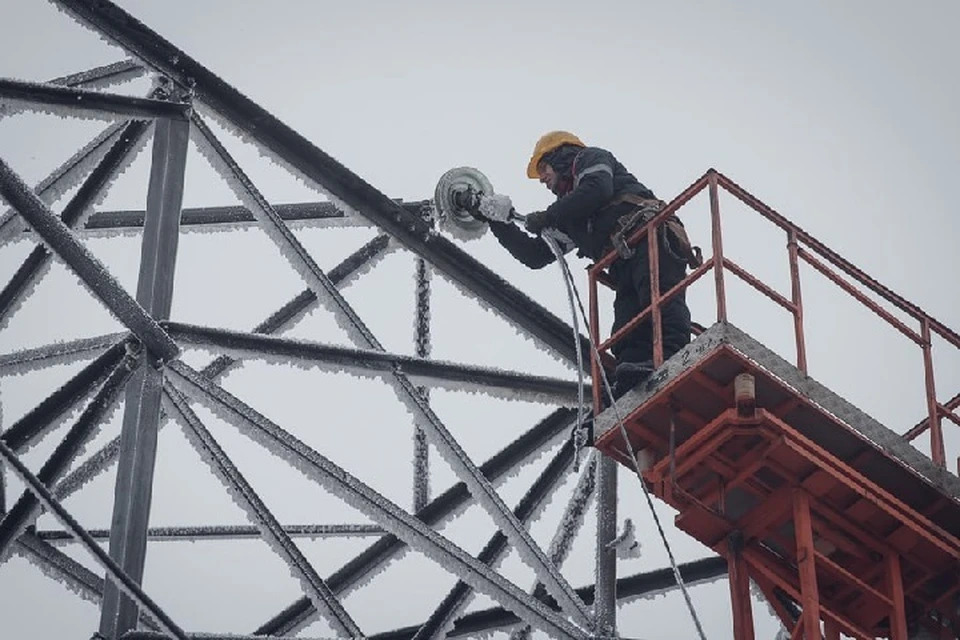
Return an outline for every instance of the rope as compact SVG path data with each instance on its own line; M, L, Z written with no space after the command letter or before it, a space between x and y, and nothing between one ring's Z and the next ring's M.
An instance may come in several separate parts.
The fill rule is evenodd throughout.
M630 442L623 419L612 392L605 370L601 365L599 369L605 391L615 414L619 431L628 451L632 466L643 490L646 501L669 559L675 579L684 597L687 606L701 640L707 639L693 604L692 599L680 573L679 568L656 511L649 491L644 481L637 460L636 452ZM580 410L578 414L582 416L584 382L577 313L572 302L575 298L583 322L589 327L589 321L568 265L555 239L550 233L551 229L545 229L541 236L554 254L561 268L572 312L578 362ZM600 362L600 354L591 336L587 336L594 357Z

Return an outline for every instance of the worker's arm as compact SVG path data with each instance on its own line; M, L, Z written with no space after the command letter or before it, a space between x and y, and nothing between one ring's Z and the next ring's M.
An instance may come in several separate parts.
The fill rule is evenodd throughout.
M543 240L529 235L513 224L489 220L489 227L501 245L519 261L530 268L539 269L555 261L556 258L550 249Z
M547 217L553 223L546 226L557 226L557 221L562 219L572 222L586 219L610 201L614 194L613 177L614 157L606 150L595 148L586 148L576 158L574 169L574 187L572 191L555 201L546 209Z

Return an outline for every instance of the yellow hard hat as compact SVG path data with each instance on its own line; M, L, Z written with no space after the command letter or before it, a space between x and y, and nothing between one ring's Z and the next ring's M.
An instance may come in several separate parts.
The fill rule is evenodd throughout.
M569 132L557 130L549 132L540 137L536 144L527 169L527 177L534 179L538 179L537 166L545 155L564 144L573 144L582 147L586 146L578 137Z

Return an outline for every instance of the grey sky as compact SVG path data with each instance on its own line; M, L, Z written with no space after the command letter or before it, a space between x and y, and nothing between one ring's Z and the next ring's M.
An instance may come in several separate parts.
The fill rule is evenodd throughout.
M461 164L480 168L523 212L547 206L551 195L523 174L534 142L542 132L561 127L611 151L662 199L669 199L714 166L876 278L957 330L960 326L955 182L960 168L960 45L955 38L960 6L954 1L896 2L562 2L486 3L169 0L160 4L123 0L119 4L385 193L408 201L429 198L441 173ZM223 384L404 507L410 504L410 418L382 383L350 377L251 362ZM811 374L895 430L904 431L924 415L920 352L806 269L803 277ZM299 595L284 565L256 543L154 544L148 557L146 588L190 631L249 632ZM248 330L305 286L261 233L182 236L173 315L177 320ZM47 3L0 0L0 76L40 81L124 57ZM571 378L571 371L437 276L433 277L433 357ZM244 519L174 426L162 433L152 524L243 523ZM34 637L89 637L99 618L95 606L80 602L18 557L0 567L0 621ZM115 330L116 324L59 265L0 333L0 352ZM344 603L368 633L422 621L453 583L451 577L412 553ZM360 522L364 520L212 418L210 426L282 522ZM398 251L343 293L390 351L413 353L413 259ZM548 412L549 406L437 391L434 408L475 460L482 461ZM105 125L29 115L0 120L0 155L33 184ZM721 201L727 254L788 296L785 240L728 196ZM462 246L563 319L570 318L557 268L531 271L518 264L489 236ZM728 283L732 322L791 359L792 329L785 312L744 287ZM678 592L621 610L624 637L692 637L693 630ZM4 429L64 381L76 366L0 380ZM621 473L620 515L641 525L644 555L620 565L620 575L667 566L635 479ZM322 199L229 137L224 140L272 202ZM370 229L310 229L298 233L326 270L375 234ZM185 207L236 203L236 199L193 148L188 161ZM108 527L115 473L108 473L66 503L86 527ZM723 581L691 590L711 640L732 637L727 585ZM138 238L90 239L89 246L131 290L135 287ZM149 146L108 194L100 208L143 208ZM324 576L369 541L321 540L300 545ZM941 401L960 391L960 352L937 343L934 353ZM443 532L475 553L493 530L475 509ZM593 540L591 516L565 570L575 587L592 581ZM348 344L326 313L317 311L286 335ZM698 244L709 246L705 200L701 197L680 213ZM707 551L672 527L670 510L658 505L679 560L702 557ZM533 531L545 546L574 481L572 476ZM708 326L716 318L707 278L690 296L695 319ZM33 245L23 242L0 249L0 279L5 283ZM547 456L502 489L513 505ZM526 589L533 574L512 555L502 572ZM758 637L772 637L778 626L755 599ZM434 494L456 478L434 452ZM951 468L960 453L958 429L946 424ZM25 458L38 467L53 446L46 441ZM585 261L571 259L582 295L586 295ZM119 411L96 444L117 434ZM308 635L327 633L320 623Z

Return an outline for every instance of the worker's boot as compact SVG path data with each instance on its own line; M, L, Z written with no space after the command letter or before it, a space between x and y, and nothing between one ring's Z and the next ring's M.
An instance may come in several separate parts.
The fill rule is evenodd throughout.
M645 380L650 377L655 369L652 360L637 362L623 362L617 365L615 372L614 397L619 398Z

